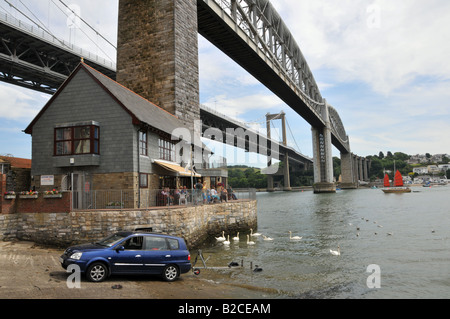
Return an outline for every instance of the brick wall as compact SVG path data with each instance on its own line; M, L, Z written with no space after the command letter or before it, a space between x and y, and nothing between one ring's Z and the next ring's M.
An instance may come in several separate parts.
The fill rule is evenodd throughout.
M39 194L37 198L20 198L20 195L16 194L16 199L6 199L2 192L1 209L0 213L3 214L32 213L67 213L71 211L71 192L62 192L62 198L47 198L43 193Z

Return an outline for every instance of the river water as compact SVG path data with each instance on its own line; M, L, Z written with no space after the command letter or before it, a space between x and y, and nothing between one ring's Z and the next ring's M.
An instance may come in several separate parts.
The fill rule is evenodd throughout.
M360 299L425 298L450 298L450 185L427 188L415 186L410 194L385 194L379 189L340 190L335 194L314 194L310 191L294 192L258 193L258 232L270 237L274 241L265 241L262 236L252 238L256 245L247 245L246 233L241 233L239 242L232 242L227 246L212 240L201 248L208 267L223 267L234 261L244 266L228 269L201 269L201 276L225 283L247 286L261 291L261 297L280 298L356 298ZM339 245L341 256L333 256L329 249L336 250ZM295 236L302 236L300 241L290 240L289 231ZM257 265L262 271L257 272L251 271ZM198 259L196 266L203 266Z

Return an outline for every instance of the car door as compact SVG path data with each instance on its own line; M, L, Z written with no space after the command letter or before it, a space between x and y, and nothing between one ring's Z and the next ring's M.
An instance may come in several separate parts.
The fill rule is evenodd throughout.
M110 257L111 264L111 268L113 273L139 273L143 272L144 268L143 247L143 236L134 236L117 245L121 248L114 250L113 252L113 256Z
M172 258L172 253L168 245L167 241L165 237L157 236L144 236L144 271L149 274L161 274L167 264L171 262Z

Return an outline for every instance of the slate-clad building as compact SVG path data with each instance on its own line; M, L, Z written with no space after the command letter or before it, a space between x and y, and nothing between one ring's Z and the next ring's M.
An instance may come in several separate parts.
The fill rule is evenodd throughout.
M144 189L158 189L162 187L176 188L185 185L189 187L191 172L182 167L180 157L176 150L176 144L180 140L172 140L172 132L178 128L189 129L178 118L97 71L82 62L43 108L26 129L26 133L32 135L32 186L39 192L52 189L88 192L92 190L133 190L136 194L134 201L137 207L138 191Z

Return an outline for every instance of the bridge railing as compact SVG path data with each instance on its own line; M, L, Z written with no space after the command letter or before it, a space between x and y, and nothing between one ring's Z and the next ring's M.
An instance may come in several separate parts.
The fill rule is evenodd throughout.
M227 0L213 0L236 24L256 45L260 51L269 59L273 62L273 66L280 72L287 75L285 79L289 81L291 85L297 88L297 94L302 96L306 104L320 116L322 108L324 104L318 87L303 55L295 40L279 15L271 6L268 0L263 7L254 1L240 0L233 1Z
M79 47L72 44L66 41L60 39L54 36L47 31L40 27L31 25L24 22L10 15L0 11L0 21L7 25L20 30L40 39L44 40L57 47L59 47L65 50L69 50L76 55L82 56L84 58L90 61L97 63L114 71L116 70L116 64L108 60Z

